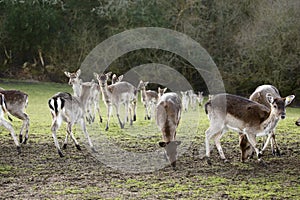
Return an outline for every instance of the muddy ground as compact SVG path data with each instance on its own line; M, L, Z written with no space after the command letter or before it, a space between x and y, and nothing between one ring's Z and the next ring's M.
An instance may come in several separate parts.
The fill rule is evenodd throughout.
M269 149L265 152L264 159L269 167L265 168L254 159L241 164L238 159L239 151L236 142L224 141L223 147L231 163L223 163L217 154L216 149L212 151L213 166L208 166L206 162L199 157L199 143L193 143L185 154L179 157L176 172L169 166L152 172L142 173L129 173L118 171L108 167L93 157L85 145L79 152L71 142L65 151L65 158L60 158L56 151L50 134L38 134L32 133L28 144L22 146L22 152L19 156L10 136L2 131L0 143L0 199L7 199L202 199L206 198L211 199L294 199L299 198L300 191L300 180L299 141L281 143L282 157L273 157Z

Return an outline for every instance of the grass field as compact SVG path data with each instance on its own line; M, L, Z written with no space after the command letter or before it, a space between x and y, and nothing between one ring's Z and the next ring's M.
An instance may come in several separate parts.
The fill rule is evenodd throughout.
M212 165L208 166L204 158L204 133L208 126L208 120L202 108L184 113L177 134L177 139L182 141L179 151L179 155L176 172L163 160L162 151L157 144L161 139L161 134L153 121L145 121L143 107L139 101L137 120L132 127L128 126L121 130L118 126L117 119L113 117L109 131L104 131L106 119L106 111L102 101L101 105L104 122L100 124L98 120L93 124L86 126L97 149L97 154L92 154L82 133L79 126L74 128L75 135L82 146L82 151L77 151L71 140L67 149L63 151L65 158L59 157L55 148L50 129L51 117L47 102L50 97L57 92L62 91L72 92L71 87L66 84L42 83L37 83L2 81L0 87L7 89L16 89L29 93L29 104L26 112L30 115L30 127L28 144L22 146L22 152L19 156L9 132L0 126L0 199L297 199L300 195L300 128L293 123L300 117L300 108L287 108L287 118L279 122L277 129L277 139L282 153L282 157L273 157L269 146L263 156L268 168L263 167L253 159L241 164L239 157L238 137L237 133L229 132L222 138L222 145L226 155L230 162L225 164L220 160L216 149L212 149ZM64 124L58 132L58 137L61 145L65 136L66 129ZM14 117L13 126L18 134L22 123ZM258 138L260 145L262 138Z

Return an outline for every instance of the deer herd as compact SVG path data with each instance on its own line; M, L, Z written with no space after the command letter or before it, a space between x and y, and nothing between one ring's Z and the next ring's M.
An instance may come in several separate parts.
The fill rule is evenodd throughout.
M62 148L66 149L69 136L70 136L78 150L82 150L72 130L74 124L80 124L82 131L85 136L92 151L96 151L88 132L86 122L90 124L94 122L98 113L100 124L103 120L99 104L100 104L100 95L106 107L106 125L105 130L109 131L109 125L112 115L117 117L120 128L123 129L128 122L131 127L136 119L138 96L140 91L141 102L144 107L144 120L151 120L155 118L158 127L162 134L162 141L158 144L165 149L165 155L174 169L176 167L177 151L177 146L182 143L176 139L176 130L180 122L182 112L188 112L189 106L193 111L199 106L203 106L204 97L202 92L195 94L193 90L183 91L179 93L171 92L166 92L168 88L160 88L156 91L146 89L149 83L145 81L141 80L137 87L126 81L123 81L123 75L119 76L110 72L98 74L94 73L97 83L93 80L90 82L83 82L80 78L81 71L80 69L75 72L64 72L69 79L69 85L71 85L73 90L73 94L65 92L59 92L53 96L48 100L48 104L52 118L51 130L54 143L60 157L64 156L61 149L56 134L63 121L67 123L67 131ZM205 103L204 108L209 120L209 126L205 133L205 142L207 163L211 165L210 155L211 151L210 146L210 139L213 138L217 149L222 160L227 161L222 148L220 140L225 133L230 129L239 133L239 142L241 153L240 157L242 162L256 154L258 161L263 163L262 158L263 152L270 142L272 154L280 156L280 151L275 138L275 130L280 119L284 119L286 115L286 106L290 104L296 96L290 95L286 97L281 97L277 88L271 85L262 85L256 89L249 99L239 96L225 93L213 95L209 95L209 100ZM26 144L28 139L29 123L29 116L25 113L25 109L28 103L28 94L17 90L7 90L0 88L0 125L3 125L10 133L17 148L18 153L21 153L21 144ZM18 140L15 134L12 124L4 118L6 114L11 122L12 120L11 115L23 121ZM257 148L256 137L266 136L266 140L262 149ZM123 118L121 118L120 113L121 106L124 106L125 110ZM300 118L296 121L296 125L300 126ZM113 115L113 109L115 109L115 115Z

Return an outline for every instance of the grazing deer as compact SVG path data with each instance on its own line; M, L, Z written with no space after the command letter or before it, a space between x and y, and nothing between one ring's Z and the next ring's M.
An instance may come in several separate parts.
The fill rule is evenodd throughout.
M102 123L102 117L100 111L99 101L100 89L99 85L94 82L94 80L91 81L93 82L85 82L83 83L81 79L79 79L80 73L81 75L81 71L79 68L76 72L72 73L68 72L64 72L65 74L69 79L69 85L73 85L72 86L74 92L74 96L83 98L86 105L84 105L87 114L86 118L89 123L90 123L94 122L96 114L96 110L98 112L100 123ZM92 114L91 107L94 106L94 111Z
M130 126L136 119L136 101L137 89L131 84L125 81L116 83L108 86L107 81L108 80L110 75L111 75L111 72L104 74L98 74L94 73L94 74L98 81L101 89L103 100L107 108L107 117L108 117L106 126L105 130L107 131L109 128L109 123L112 112L112 106L115 106L117 116L121 129L123 129L128 118L128 114L129 112L130 122ZM122 122L119 115L121 103L125 105L125 115L124 122ZM133 113L133 119L132 116L132 111Z
M8 111L6 107L5 95L1 93L0 94L0 125L4 126L10 133L13 139L15 144L16 144L18 153L20 154L21 152L21 148L12 126L9 122L5 120L4 115L6 113L8 113Z
M67 146L68 136L70 135L75 144L75 145L78 150L82 150L80 146L73 134L72 130L73 124L79 123L85 136L87 139L92 150L95 151L92 143L88 133L86 129L85 119L84 118L85 114L85 110L86 100L83 96L77 97L65 92L59 92L53 96L49 99L48 103L52 116L52 122L51 129L54 142L60 156L60 158L64 156L61 151L56 135L57 130L60 128L62 121L65 121L67 124L67 132L64 143L63 148L65 149Z
M116 74L113 74L112 77L111 83L114 84L118 82L121 82L123 78L123 75L120 75L118 78Z
M147 86L149 82L144 82L141 80L138 87L141 91L141 101L143 104L145 108L145 117L143 118L150 120L151 118L151 114L153 114L153 110L155 104L156 105L158 98L158 93L155 91L150 90L146 90L146 86Z
M162 142L158 142L160 147L164 147L166 155L171 164L171 166L175 169L176 165L177 153L177 146L181 144L181 142L180 141L176 141L176 128L177 128L180 121L182 108L182 104L180 98L176 93L171 92L163 95L162 95L157 104L156 111L156 118L157 124L162 133Z
M188 91L183 91L185 92L181 91L182 99L182 103L183 109L186 113L188 111L189 103L189 98Z
M203 104L204 99L203 92L198 92L197 99L197 100L199 104L199 106L202 106Z
M297 126L300 126L300 117L295 123Z
M5 99L6 107L9 113L19 119L23 121L23 123L20 131L19 138L20 143L26 144L27 140L28 140L29 124L30 123L29 116L24 111L28 104L28 96L26 93L16 90L5 90L2 88L0 88L0 92L4 95ZM25 130L25 136L23 140L23 134ZM10 116L9 119L11 120Z
M280 110L280 119L284 119L286 115L286 111L285 107L290 104L293 100L295 96L293 95L288 96L284 98L281 97L277 88L271 85L263 85L256 88L256 89L251 95L249 99L253 101L257 102L266 106L270 109L271 107L266 96L267 93L271 94L274 99L275 100L279 110ZM269 142L270 140L271 142L271 147L273 155L281 156L280 155L280 151L277 143L275 139L275 130L276 126L272 129L271 129L269 133L266 141L261 151L262 152L265 150ZM247 143L247 139L246 137L241 135L239 140L243 140L244 144L240 144L241 149L242 161L251 155L248 154L252 151L244 152L245 146L250 146L245 143Z
M158 87L158 99L166 92L167 88L162 88Z
M270 93L266 93L266 99L269 104L269 107L266 106L242 97L228 94L222 94L214 95L205 105L205 110L210 121L210 127L205 131L206 136L205 140L206 148L206 155L208 164L212 164L209 159L210 153L209 141L214 135L215 144L222 160L227 161L221 146L220 141L225 132L229 129L245 134L251 146L255 151L259 161L263 161L261 159L262 154L256 146L256 136L260 136L267 135L277 124L282 114L284 106L278 103L278 99L273 97ZM289 100L287 97L286 101L287 105Z

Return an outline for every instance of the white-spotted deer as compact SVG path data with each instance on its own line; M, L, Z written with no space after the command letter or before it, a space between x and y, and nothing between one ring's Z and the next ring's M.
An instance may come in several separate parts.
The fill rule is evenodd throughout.
M21 153L21 147L15 134L14 130L12 126L9 122L5 120L4 115L4 114L8 112L6 106L5 95L1 93L0 94L0 125L4 126L4 128L6 128L10 133L13 139L15 144L16 144L18 153Z
M79 77L81 73L81 71L79 68L76 72L72 73L68 72L64 72L65 74L69 79L69 85L72 85L74 96L78 97L82 96L80 97L85 100L83 101L87 105L84 105L85 109L87 115L86 116L87 121L90 123L94 122L96 114L96 110L98 112L100 123L102 123L102 117L101 115L99 103L100 99L99 97L100 93L100 89L99 85L92 80L91 82L82 82L82 81ZM92 107L94 107L93 112L92 111Z
M300 126L300 117L295 123L297 126Z
M288 105L292 102L295 97L294 95L290 95L284 98L281 97L279 92L277 88L271 85L262 85L256 88L256 89L251 95L249 99L264 105L270 109L271 109L271 105L270 105L266 96L266 94L268 94L272 95L277 106L280 111L280 117L281 119L285 119L286 115L286 106ZM275 130L276 126L272 129L271 129L267 136L268 136L266 141L261 151L262 152L265 150L268 145L268 144L271 140L271 148L273 155L281 156L280 151L277 143L275 139ZM244 160L248 157L251 156L251 151L249 148L250 144L249 146L247 139L245 135L240 135L240 144L242 160Z
M174 170L176 166L177 152L177 146L181 144L181 142L180 141L176 141L176 130L180 121L182 109L182 105L180 97L175 93L171 92L165 94L161 96L157 104L156 111L156 118L157 124L162 133L162 142L159 142L160 147L164 147L166 155L172 166Z
M19 138L20 143L26 144L27 140L28 140L29 124L30 122L28 114L25 113L25 108L27 107L28 103L28 96L26 93L16 90L5 90L2 88L0 88L0 92L4 95L6 104L6 107L9 113L15 117L23 121L23 123L20 131ZM25 136L23 139L23 134L25 130Z
M205 140L206 148L206 155L208 164L212 164L209 159L210 155L210 147L209 142L212 137L214 137L215 143L221 158L225 161L227 161L221 146L220 140L227 130L230 129L245 134L251 146L255 151L259 161L263 161L261 159L262 154L256 146L256 136L268 135L270 131L274 129L282 115L283 106L278 104L277 99L273 97L270 93L266 93L266 98L270 108L266 106L250 100L246 98L229 94L222 94L214 95L205 105L205 110L210 121L210 127L205 131L206 136Z
M149 82L145 82L141 80L139 84L138 89L141 90L141 102L143 103L145 110L145 115L144 119L147 120L147 119L150 120L152 115L153 115L154 111L154 105L156 105L158 98L158 93L155 91L150 90L146 90L146 86L147 86Z
M62 157L64 156L61 151L60 146L58 142L56 134L58 129L60 128L62 122L65 121L67 124L67 132L64 143L63 148L65 149L67 146L68 136L70 135L75 144L75 145L78 150L82 150L80 146L73 134L72 130L73 124L79 123L85 136L87 139L92 150L95 151L92 143L88 133L86 129L85 118L84 120L85 114L85 108L86 102L83 101L87 100L81 95L79 98L68 93L63 92L59 92L53 96L49 99L48 103L52 116L52 123L51 128L53 139L59 155Z
M102 95L103 100L107 108L107 117L108 117L106 126L105 130L107 131L109 128L109 123L112 112L113 106L116 108L116 112L119 123L121 129L124 128L126 122L128 118L128 113L129 115L130 121L130 125L132 125L133 121L136 121L136 115L137 89L131 84L125 81L114 83L116 84L108 85L107 82L111 73L111 72L104 74L98 74L94 73L94 74L98 81L101 89ZM125 107L125 113L124 122L121 121L119 113L120 113L120 107L123 103Z

